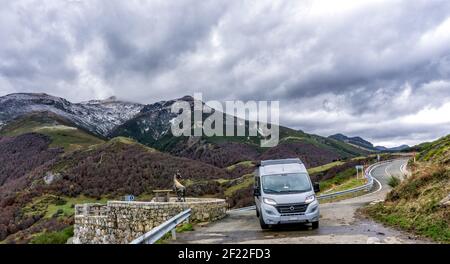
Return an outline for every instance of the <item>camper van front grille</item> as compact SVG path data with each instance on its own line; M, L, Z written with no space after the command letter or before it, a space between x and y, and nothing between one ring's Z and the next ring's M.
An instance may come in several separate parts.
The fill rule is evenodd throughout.
M293 214L304 213L306 210L308 206L308 204L302 203L298 204L289 204L277 205L276 207L277 211L281 214Z

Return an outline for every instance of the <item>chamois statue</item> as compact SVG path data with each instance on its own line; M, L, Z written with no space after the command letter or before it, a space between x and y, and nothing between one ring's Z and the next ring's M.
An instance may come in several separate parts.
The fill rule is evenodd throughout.
M173 188L177 195L177 201L180 202L184 202L186 201L185 196L186 191L186 187L179 182L178 179L182 179L181 174L178 169L177 171L174 175L173 180Z

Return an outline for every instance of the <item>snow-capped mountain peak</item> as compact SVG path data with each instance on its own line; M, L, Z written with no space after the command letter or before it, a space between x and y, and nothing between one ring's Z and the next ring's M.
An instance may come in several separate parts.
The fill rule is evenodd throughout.
M122 124L136 115L141 111L144 105L136 103L118 101L115 97L104 100L94 100L82 103L72 103L65 99L45 94L37 93L17 93L0 97L0 123L5 124L15 118L28 113L35 112L42 112L46 111L54 113L63 117L71 121L75 124L91 132L102 136L106 136L116 127Z

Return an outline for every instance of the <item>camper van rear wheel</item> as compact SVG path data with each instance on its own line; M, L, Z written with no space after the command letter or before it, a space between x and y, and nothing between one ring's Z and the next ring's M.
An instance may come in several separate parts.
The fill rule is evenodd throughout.
M312 229L318 229L319 227L319 221L315 221L317 222L312 222Z

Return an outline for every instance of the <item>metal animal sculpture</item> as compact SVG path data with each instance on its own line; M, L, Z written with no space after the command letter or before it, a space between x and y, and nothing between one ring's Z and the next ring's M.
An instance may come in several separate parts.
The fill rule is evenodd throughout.
M187 201L185 199L186 187L179 182L178 179L181 179L181 175L179 171L178 171L174 174L173 181L173 188L177 195L177 199L179 202L183 202Z

